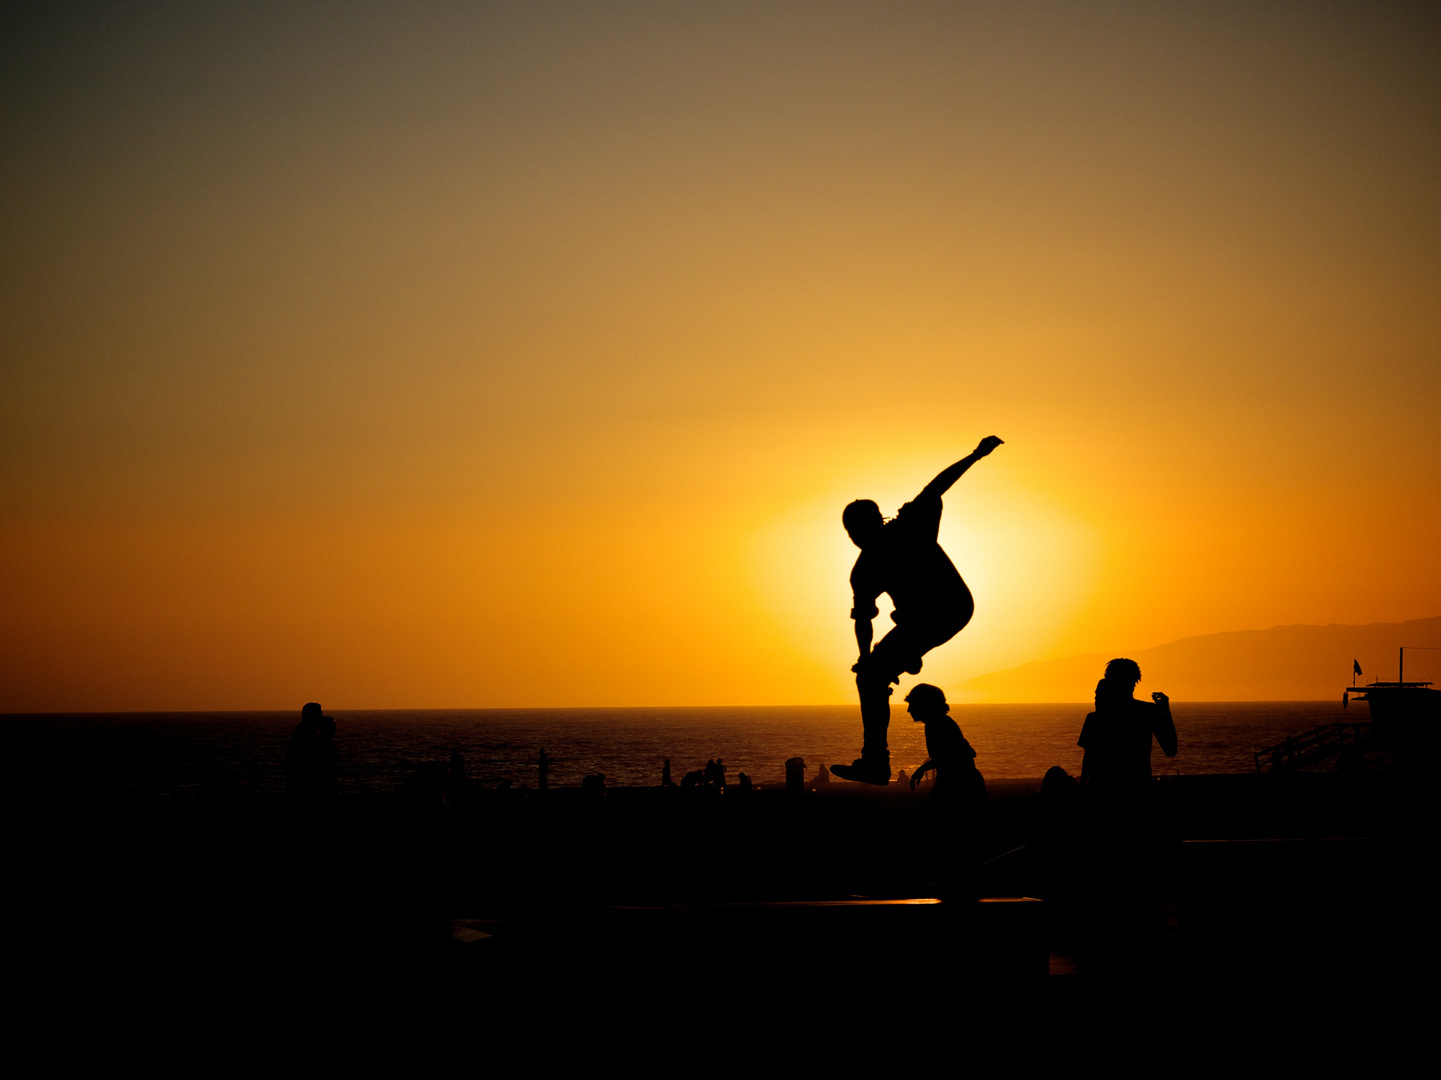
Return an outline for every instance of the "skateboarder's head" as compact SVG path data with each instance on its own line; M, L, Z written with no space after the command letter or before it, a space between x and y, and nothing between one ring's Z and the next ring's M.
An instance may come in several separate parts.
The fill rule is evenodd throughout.
M1124 689L1128 695L1142 678L1140 666L1133 660L1122 658L1117 658L1108 663L1105 670L1105 679Z
M872 539L878 535L884 524L884 520L877 504L870 500L855 500L846 506L843 512L843 524L850 537L857 547L864 549Z
M944 693L939 687L924 683L915 685L905 698L910 714L917 723L948 714L949 708Z

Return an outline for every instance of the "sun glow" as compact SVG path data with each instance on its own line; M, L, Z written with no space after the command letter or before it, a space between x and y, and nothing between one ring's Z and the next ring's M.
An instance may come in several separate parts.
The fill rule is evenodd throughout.
M977 598L973 623L926 659L925 677L946 686L1036 659L1154 646L1183 636L1294 623L1403 621L1441 612L1435 541L1441 516L1441 284L1435 15L1425 5L1353 6L1318 20L1298 8L1238 19L1232 6L1177 5L1143 21L1095 19L1047 5L678 6L659 22L636 9L534 6L507 14L445 0L413 10L361 2L339 22L242 5L218 14L116 14L99 35L82 20L40 14L0 40L6 76L0 445L0 709L288 708L315 698L355 707L827 703L853 700L849 572L855 557L838 515L857 496L895 510L988 433L1007 441L948 494L940 539Z

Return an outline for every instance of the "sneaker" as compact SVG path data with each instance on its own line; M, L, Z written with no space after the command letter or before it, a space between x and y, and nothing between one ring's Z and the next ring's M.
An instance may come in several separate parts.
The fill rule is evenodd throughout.
M830 774L847 780L879 786L886 786L890 780L889 763L862 760L857 758L851 765L840 764L831 766Z

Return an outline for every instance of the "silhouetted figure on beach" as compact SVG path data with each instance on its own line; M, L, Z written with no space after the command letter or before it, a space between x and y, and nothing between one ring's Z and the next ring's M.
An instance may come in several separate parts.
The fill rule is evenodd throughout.
M1140 667L1132 660L1120 658L1111 661L1096 688L1095 710L1086 717L1078 742L1084 751L1080 789L1089 800L1124 798L1144 791L1151 776L1151 746L1153 737L1167 757L1177 754L1178 742L1167 695L1155 691L1150 702L1133 698L1134 688L1141 678Z
M671 788L675 786L672 779L671 772L671 760L668 758L664 760L662 769L661 788Z
M548 791L548 782L550 767L550 763L544 748L539 750L538 771L538 790L542 792Z
M921 682L905 697L912 720L924 724L928 757L909 780L912 790L926 773L936 773L931 795L931 832L926 857L940 869L943 898L975 899L975 867L978 861L980 833L986 813L986 791L984 779L975 764L976 754L954 719L949 716L949 706L941 688Z
M704 787L709 791L716 793L722 793L726 787L725 776L725 770L722 759L712 759L707 762L703 776Z
M288 797L312 801L335 793L338 757L334 742L335 722L332 718L324 715L320 703L310 702L303 706L300 721L292 733L285 760L285 790Z
M285 762L285 790L288 796L303 796L308 793L309 783L313 776L318 753L319 736L319 718L323 714L321 704L311 701L302 707L301 719L293 730L287 750Z
M842 523L860 552L851 574L854 622L859 658L854 668L862 715L863 743L861 756L850 765L833 765L831 771L841 778L885 786L891 778L887 737L892 687L903 673L919 674L924 654L947 641L967 625L975 609L972 594L937 540L944 494L975 463L1003 443L990 435L969 455L942 471L890 521L884 519L876 502L857 499L845 508ZM872 647L872 621L880 612L875 602L882 592L891 596L894 628Z

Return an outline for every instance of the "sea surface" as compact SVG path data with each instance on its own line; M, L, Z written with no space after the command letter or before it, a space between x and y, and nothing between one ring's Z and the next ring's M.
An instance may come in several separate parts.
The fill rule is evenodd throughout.
M463 754L469 780L484 787L536 785L538 752L544 747L551 761L551 786L577 786L587 774L604 773L607 785L652 786L659 784L663 760L670 758L674 782L714 758L722 759L731 783L743 771L759 786L781 786L787 758L802 757L809 780L822 765L850 761L859 754L861 729L855 706L431 710L326 710L336 720L341 792L392 792L424 762L447 762L453 749ZM128 713L2 715L0 727L22 787L56 796L137 799L229 792L269 793L283 791L283 766L288 740L300 714L295 712ZM1169 760L1153 749L1152 769L1157 775L1252 772L1255 752L1325 723L1369 718L1364 708L1345 711L1335 702L1173 703L1180 753ZM988 779L1037 779L1056 764L1079 776L1082 755L1075 742L1089 706L1082 704L956 705L951 712L977 753L977 765ZM890 729L892 768L911 773L925 758L923 728L896 707Z

